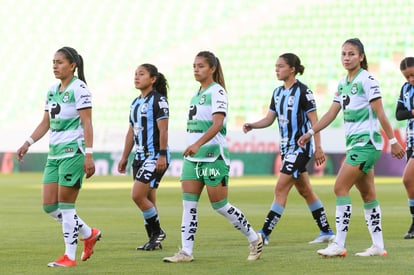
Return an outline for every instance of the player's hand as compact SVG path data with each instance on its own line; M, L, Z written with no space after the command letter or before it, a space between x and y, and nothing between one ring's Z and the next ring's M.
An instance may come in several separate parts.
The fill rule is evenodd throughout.
M322 149L320 147L315 149L314 157L315 159L315 163L319 166L323 164L325 162L326 158L326 157Z
M158 173L162 173L167 169L167 165L166 156L159 156L159 157L156 164L156 172Z
M16 156L19 162L23 162L23 158L26 153L28 152L29 146L27 142L26 142L17 150L16 155Z
M118 172L123 174L126 173L126 169L128 161L128 159L121 159L118 164Z
M247 123L244 123L242 128L244 133L246 133L252 130L253 128L252 129L251 124Z
M392 157L400 159L404 157L405 153L405 151L401 145L398 142L392 145L391 146L391 151Z
M86 178L90 178L95 172L95 167L93 158L91 154L87 154L85 155L84 166L84 172L86 176Z
M184 150L183 155L185 157L189 156L191 157L195 155L199 149L199 146L197 144L193 144L189 146Z
M305 144L309 142L312 136L309 133L305 133L305 134L301 136L298 140L298 142L297 142L300 147L304 148Z

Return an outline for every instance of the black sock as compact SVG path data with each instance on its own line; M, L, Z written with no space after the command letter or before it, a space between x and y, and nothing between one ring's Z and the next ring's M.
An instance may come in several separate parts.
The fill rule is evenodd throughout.
M270 210L266 218L262 228L263 233L267 236L269 236L272 232L274 228L280 219L281 217L281 215L271 210Z

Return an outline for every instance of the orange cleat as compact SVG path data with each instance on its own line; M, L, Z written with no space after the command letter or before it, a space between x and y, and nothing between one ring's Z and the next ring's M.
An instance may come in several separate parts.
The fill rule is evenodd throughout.
M48 267L65 267L76 266L76 260L72 260L65 254L57 260L53 262L49 263L48 262Z
M102 234L98 229L92 228L92 233L90 237L86 239L81 239L84 243L84 249L81 256L81 260L84 261L85 261L90 258L94 251L95 250L93 250L96 243L101 238Z

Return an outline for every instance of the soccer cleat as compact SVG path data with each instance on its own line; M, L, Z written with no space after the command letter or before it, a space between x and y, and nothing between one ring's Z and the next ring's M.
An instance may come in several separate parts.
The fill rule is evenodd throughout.
M65 267L76 266L76 260L72 260L65 254L57 260L53 262L48 263L48 267Z
M408 231L408 232L404 237L404 239L410 239L414 238L414 223L412 223Z
M162 249L161 241L163 241L166 237L166 232L161 229L159 233L153 233L153 234L150 239L145 245L137 247L136 249L139 250L144 250L149 251L158 249Z
M264 230L261 230L257 233L260 234L262 237L264 246L265 245L269 245L269 235L264 235L266 234L262 231Z
M408 232L408 233L404 235L404 239L413 239L414 237L414 232Z
M325 232L321 231L319 235L312 241L311 241L307 244L311 244L324 243L329 242L334 240L335 236L334 232L331 230L327 231L329 232Z
M90 258L94 251L94 247L97 241L99 241L102 235L101 231L97 230L99 229L92 228L92 233L90 237L86 239L81 239L84 243L84 248L81 256L81 260L84 261L85 261Z
M363 252L356 253L355 256L367 257L370 256L387 256L387 251L384 249L382 249L374 245L371 246L371 247L367 249Z
M175 263L180 262L191 262L194 260L193 256L188 254L182 250L181 250L173 256L169 257L164 257L163 260L165 262Z
M258 236L258 240L255 241L251 243L250 244L249 249L250 247L250 252L248 257L247 260L256 260L260 258L262 252L263 242L262 234L259 233Z
M158 244L157 245L153 244L151 249L144 249L150 247L149 244L151 240L151 238L150 237L150 241L145 244L141 246L136 247L136 250L151 250L162 249L162 246L160 242L164 240L166 237L166 233L161 227L161 231L157 239L158 240Z
M347 250L343 247L339 246L336 242L331 242L325 249L321 249L317 251L318 255L322 256L323 257L345 257L347 254Z

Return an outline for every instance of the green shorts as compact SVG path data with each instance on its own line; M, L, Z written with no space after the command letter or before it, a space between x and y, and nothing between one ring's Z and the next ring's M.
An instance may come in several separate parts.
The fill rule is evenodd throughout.
M207 185L212 186L217 186L220 184L227 185L228 181L229 169L229 165L226 165L224 160L220 159L213 162L194 162L184 159L182 172L181 177L181 181L188 180L194 180L202 182Z
M382 151L381 150L377 150L373 145L369 144L368 144L363 147L355 147L346 152L346 156L345 163L349 164L353 166L359 166L359 169L366 174L372 169L377 161L381 155Z
M62 159L48 159L45 166L43 178L43 182L44 184L57 182L59 185L64 186L75 187L80 189L82 185L82 181L84 174L84 155L80 153L76 153L73 157Z

